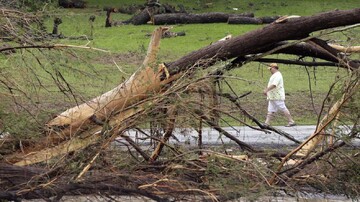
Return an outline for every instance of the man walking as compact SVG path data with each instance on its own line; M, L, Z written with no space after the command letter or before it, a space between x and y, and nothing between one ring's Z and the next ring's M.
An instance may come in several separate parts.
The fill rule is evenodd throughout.
M277 111L279 110L283 112L286 117L288 121L287 127L291 127L296 125L293 119L292 118L290 113L285 104L285 93L282 74L280 73L278 65L275 63L271 63L268 68L272 74L269 80L267 87L265 88L263 92L266 97L267 95L268 105L268 110L266 118L265 125L270 125L271 120L274 116Z

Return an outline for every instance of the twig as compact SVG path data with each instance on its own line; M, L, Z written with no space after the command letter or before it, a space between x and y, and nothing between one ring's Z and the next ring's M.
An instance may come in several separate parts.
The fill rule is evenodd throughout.
M156 160L160 154L164 145L163 142L165 142L169 139L173 132L175 125L177 110L175 109L169 109L167 113L167 117L170 119L166 126L165 131L164 135L163 133L162 141L158 142L158 143L154 151L149 159L151 162Z
M316 110L314 103L313 95L312 90L311 80L309 72L306 66L305 67L305 68L308 78L309 89L311 101L312 106L315 113L319 116L319 114Z
M11 50L20 49L34 49L32 48L41 49L49 49L66 48L75 48L86 49L99 51L109 53L110 51L105 50L97 48L86 46L69 45L61 44L56 44L48 45L42 44L44 45L36 45L20 46L8 47L0 48L0 52Z
M260 58L253 61L268 63L277 63L293 65L308 66L329 66L338 67L339 65L338 63L330 62L310 62L295 60L276 59L274 59L276 58Z
M121 137L125 139L140 155L147 161L151 160L150 159L150 157L143 151L142 150L129 136L122 134Z
M219 125L213 122L206 116L205 115L202 111L194 109L194 113L201 117L204 121L216 130L223 134L224 135L238 144L242 149L247 150L251 152L258 152L257 150L253 148L249 145L244 142L241 141L226 131L222 129Z

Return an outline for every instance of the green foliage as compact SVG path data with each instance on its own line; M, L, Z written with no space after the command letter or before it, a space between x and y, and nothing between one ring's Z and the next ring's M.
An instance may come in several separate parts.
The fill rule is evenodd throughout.
M31 11L36 11L44 9L44 6L49 4L51 5L53 4L53 0L21 0L23 1L18 1L18 4L20 8L23 8L28 11L33 12Z
M35 120L33 116L26 112L18 113L14 113L8 112L8 110L5 112L4 108L0 108L0 124L2 121L2 127L0 131L1 132L5 131L7 132L17 139L26 140L33 138L39 137L39 132L38 134L39 129L43 126L42 123L38 122L41 119L38 116L39 120Z

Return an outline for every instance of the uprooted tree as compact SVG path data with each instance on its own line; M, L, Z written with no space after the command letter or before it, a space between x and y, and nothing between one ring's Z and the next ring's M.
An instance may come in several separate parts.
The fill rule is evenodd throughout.
M177 125L180 113L185 113L199 121L195 128L199 133L199 145L201 149L201 124L209 125L233 141L249 155L237 158L209 151L222 161L234 161L244 165L243 174L253 176L256 171L262 174L253 181L261 181L265 184L289 184L293 176L303 172L304 167L342 146L346 144L346 140L337 138L327 132L327 128L337 128L342 117L350 117L344 109L355 101L358 96L360 61L351 59L351 52L359 51L357 46L348 48L331 44L319 38L322 35L337 31L353 28L355 24L360 23L360 8L349 10L327 12L312 16L287 19L227 40L221 40L172 62L157 64L156 58L162 32L168 28L158 28L153 34L146 57L141 67L124 82L112 90L84 103L71 108L60 114L46 124L43 136L35 144L19 145L17 150L3 157L2 171L6 169L19 174L13 180L14 184L25 184L33 188L14 186L0 192L0 196L7 199L48 197L68 195L77 193L88 194L96 190L103 194L140 195L161 201L174 194L182 195L186 194L203 195L213 200L220 200L238 196L223 195L210 186L200 187L206 183L206 168L211 161L182 159L188 154L167 143ZM272 153L270 158L281 158L272 172L270 167L263 171L258 171L256 163L249 161L249 156L269 156L262 151L236 138L222 129L217 120L220 112L216 110L220 96L232 102L234 107L257 125L258 130L273 130L279 134L291 139L290 135L271 127L263 125L237 102L238 97L216 91L216 84L225 72L254 61L317 66L335 66L347 69L349 73L341 88L342 93L333 103L326 113L321 113L316 131L304 142L292 140L300 145L288 154ZM88 175L107 148L119 138L127 142L149 166L133 175L124 176L123 174L97 176L96 181ZM143 123L142 119L147 116L154 117L149 122L161 128L161 137L150 136L157 143L153 151L146 151L124 133L130 129L145 133L139 126ZM89 152L88 158L79 164L80 169L68 176L61 175L61 169L66 158L82 152ZM293 61L263 57L280 53L320 59L321 62ZM193 75L198 71L212 66L220 61L232 60L227 65L211 73L206 77L194 79ZM351 139L359 136L357 125L360 118L357 113L351 120L352 127L344 137ZM158 159L164 148L168 148L174 157L161 165ZM54 169L37 169L30 167L16 167L45 162L54 165ZM0 48L1 52L15 49L34 48L54 48L59 46L34 46L24 46ZM182 103L180 93L188 94L195 93L201 98ZM226 171L226 162L219 166L215 166L221 176ZM150 175L146 170L156 170L165 172L158 175ZM330 142L322 145L329 137L335 138ZM320 144L324 148L320 151L316 150ZM10 179L7 172L3 171L3 175ZM3 144L15 144L10 141ZM89 151L90 146L96 148ZM175 174L179 169L183 172ZM339 30L327 30L333 28Z

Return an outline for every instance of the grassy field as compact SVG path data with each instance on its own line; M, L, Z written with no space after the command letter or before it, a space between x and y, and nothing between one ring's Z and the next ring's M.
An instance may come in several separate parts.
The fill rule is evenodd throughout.
M144 4L141 0L107 1L88 0L88 9L68 9L56 8L50 12L46 22L48 33L52 28L52 21L55 16L61 17L63 22L59 27L59 32L68 37L86 35L93 40L77 40L61 39L50 42L74 45L85 45L109 51L108 53L78 49L73 49L63 52L59 51L39 52L31 53L27 51L21 51L10 56L0 55L2 78L12 79L17 81L16 85L24 91L16 92L17 96L25 96L20 101L32 100L24 109L31 111L39 108L46 109L46 116L42 111L35 113L42 120L48 120L55 114L75 104L80 103L109 90L128 77L141 63L145 56L150 39L149 35L157 26L143 25L139 26L125 25L117 27L105 28L105 12L101 10L105 6L119 7L134 4ZM196 1L165 1L161 3L168 3L174 5L183 4L189 12L198 13L214 11L235 13L254 12L255 16L294 15L305 16L336 9L350 9L358 6L359 0L329 1L286 1L282 0L266 1L255 0L237 1L232 0ZM318 111L329 88L336 76L345 74L345 72L333 67L308 68L308 72L303 67L280 65L283 74L288 95L288 106L299 124L314 124L317 118L311 102L309 87L311 85L315 106ZM161 49L159 55L159 61L164 62L174 61L184 55L208 45L229 34L236 36L260 28L265 25L229 25L225 23L211 24L173 25L172 31L178 32L185 31L186 37L169 38L161 40ZM244 106L258 118L262 119L266 112L266 100L262 94L262 90L266 84L270 75L265 66L257 63L250 63L241 68L233 70L227 73L228 80L239 95L252 90L252 94L241 101ZM1 86L0 93L2 101L0 105L0 114L3 124L10 125L18 122L17 116L13 116L7 109L8 103L13 101L8 88ZM325 37L325 39L332 39L349 45L346 37L355 37L359 43L359 28L346 33L346 36L337 34ZM113 21L130 19L131 15L112 13ZM93 25L93 35L91 36L91 26L88 19L91 15L95 15L96 19ZM275 124L284 124L284 120L280 119ZM52 76L60 74L63 80ZM280 58L290 56L275 56Z

